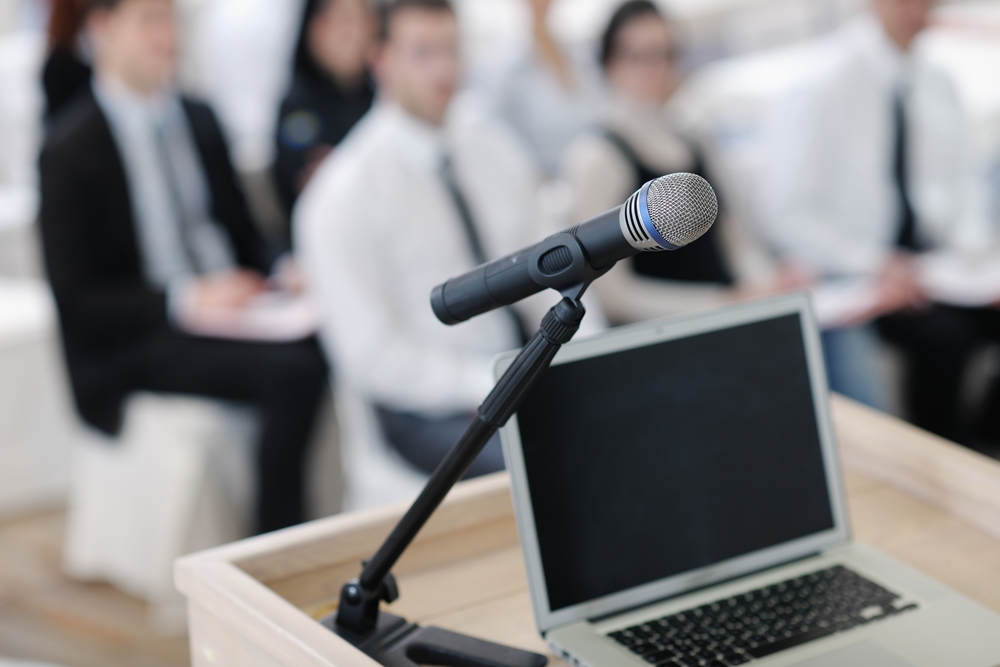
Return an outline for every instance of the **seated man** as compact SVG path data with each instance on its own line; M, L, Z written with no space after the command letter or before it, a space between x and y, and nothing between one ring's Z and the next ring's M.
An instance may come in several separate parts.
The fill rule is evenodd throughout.
M387 438L412 464L431 472L467 426L476 408L492 388L491 359L496 353L519 346L523 331L512 309L491 312L452 328L437 322L429 302L432 287L487 260L505 255L541 238L533 210L535 179L529 160L499 127L463 122L450 106L459 75L457 19L448 0L396 0L383 10L379 48L374 69L380 93L379 101L328 160L321 165L301 197L293 218L294 239L310 287L324 312L323 341L347 387L376 406ZM479 475L503 468L503 459L495 438L469 471ZM540 317L524 328L533 330Z
M228 158L227 145L210 109L179 96L172 87L176 37L172 0L90 0L86 22L96 61L93 89L63 113L51 129L41 157L41 224L45 261L60 315L64 350L79 412L88 423L112 435L121 428L123 400L134 391L190 394L246 402L259 410L263 423L257 458L258 491L256 529L265 532L303 521L303 465L305 451L325 387L326 367L314 340L277 344L212 339L186 334L183 326L239 308L264 289L274 260L252 222Z
M964 368L975 345L996 335L1000 313L992 308L958 308L932 303L920 272L921 254L944 250L970 258L987 251L991 242L988 222L980 212L968 122L952 81L917 48L918 36L928 24L933 0L872 0L872 13L844 28L826 44L824 67L790 98L775 118L771 168L766 185L767 213L765 219L772 246L818 281L835 287L857 285L857 312L850 312L822 335L833 389L880 408L885 405L872 356L876 333L901 349L906 363L906 405L908 416L915 424L951 439L965 440L959 406Z

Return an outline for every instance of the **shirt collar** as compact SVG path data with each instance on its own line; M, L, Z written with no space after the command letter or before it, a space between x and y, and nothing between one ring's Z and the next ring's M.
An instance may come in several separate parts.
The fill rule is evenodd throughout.
M96 99L104 111L118 118L133 118L144 117L162 124L174 108L177 100L175 92L167 88L148 95L139 92L130 87L117 76L110 74L101 74L94 77L92 86Z
M871 13L859 21L856 28L860 38L867 48L867 52L873 65L880 74L897 89L904 93L909 87L913 76L916 44L911 45L910 49L904 51L889 37L878 18Z
M395 103L383 101L379 103L379 111L391 134L394 144L408 162L425 169L439 170L443 164L448 151L446 132L443 128L434 126L411 114Z

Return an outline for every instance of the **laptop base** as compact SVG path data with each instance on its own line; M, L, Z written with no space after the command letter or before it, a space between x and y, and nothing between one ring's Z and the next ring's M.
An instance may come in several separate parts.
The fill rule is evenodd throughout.
M543 667L548 659L542 655L509 647L434 627L421 627L402 618L382 611L375 629L363 635L359 635L343 628L336 623L336 612L321 620L322 625L333 631L385 667L418 667L422 665L436 665L444 667Z

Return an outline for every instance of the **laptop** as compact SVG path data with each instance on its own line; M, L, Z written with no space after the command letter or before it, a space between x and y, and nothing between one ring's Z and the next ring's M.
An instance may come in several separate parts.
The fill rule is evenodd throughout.
M1000 616L870 547L852 542L840 463L831 422L821 343L808 296L797 294L676 318L625 327L565 346L516 415L501 432L537 627L555 653L578 667L760 665L764 667L994 667L1000 665ZM499 377L514 359L514 352L497 357L494 372Z

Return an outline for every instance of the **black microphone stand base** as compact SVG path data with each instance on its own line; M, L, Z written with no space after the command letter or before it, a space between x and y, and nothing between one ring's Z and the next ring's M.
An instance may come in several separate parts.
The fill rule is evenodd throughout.
M322 624L385 667L418 667L424 665L447 667L543 667L547 662L547 657L539 654L521 650L433 627L421 627L402 618L381 611L375 628L361 636L336 624L336 612L322 619Z

